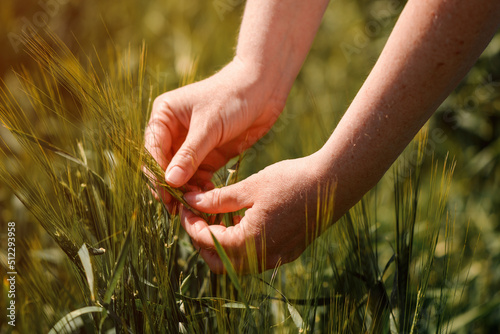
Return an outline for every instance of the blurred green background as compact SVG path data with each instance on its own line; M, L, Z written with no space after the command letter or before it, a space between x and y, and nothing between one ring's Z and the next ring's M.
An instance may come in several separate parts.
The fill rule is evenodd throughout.
M204 78L219 70L232 58L244 5L244 1L232 0L195 1L126 0L121 2L101 0L2 0L0 7L0 75L5 85L15 92L18 85L12 71L23 66L32 71L35 66L18 40L22 31L51 29L83 60L106 54L109 47L138 50L144 41L148 53L146 74L151 85L165 85L168 90L182 85L182 79L196 65L196 79ZM472 242L465 247L464 275L468 275L469 285L463 293L463 313L498 299L500 287L500 165L500 35L497 34L474 68L430 120L430 135L427 152L442 162L447 154L456 159L457 165L447 206L456 221L457 244L463 245L466 233ZM249 151L250 162L245 165L244 175L258 171L265 166L282 159L303 156L319 148L331 132L373 66L405 2L396 0L366 1L335 0L330 3L314 43L289 97L286 109L274 129ZM18 230L18 263L28 262L33 255L28 249L56 249L35 220L29 215L7 187L0 183L0 240L4 251L6 223L15 220ZM500 330L500 305L472 315L463 332L491 333ZM14 139L1 127L0 134L8 144ZM36 120L36 110L30 116Z

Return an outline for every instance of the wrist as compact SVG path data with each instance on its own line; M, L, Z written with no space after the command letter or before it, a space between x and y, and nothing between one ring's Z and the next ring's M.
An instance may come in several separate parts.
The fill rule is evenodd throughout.
M322 167L317 171L323 192L329 192L321 195L324 199L326 195L333 196L334 210L332 220L334 222L341 218L351 207L359 201L362 197L371 187L370 180L363 180L363 177L357 177L357 172L362 174L363 166L360 169L359 163L353 153L344 142L332 144L329 140L321 149L314 153L315 157L314 163ZM366 164L370 163L365 162L360 165Z
M258 112L269 111L276 113L281 113L285 106L287 98L293 84L293 80L285 80L273 70L267 70L262 66L251 61L236 55L230 63L225 67L230 71L236 73L234 80L241 98L245 99L250 109Z

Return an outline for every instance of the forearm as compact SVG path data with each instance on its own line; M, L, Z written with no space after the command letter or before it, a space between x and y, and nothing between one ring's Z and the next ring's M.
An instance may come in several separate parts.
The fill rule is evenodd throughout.
M336 208L340 215L357 202L365 192L374 186L427 120L467 72L484 49L494 34L500 21L500 3L496 0L455 1L433 0L409 0L377 63L329 140L319 154L328 166L327 177L336 182L339 195L336 199Z
M251 67L251 75L255 76L255 85L263 85L262 89L273 92L274 98L285 100L306 57L321 21L329 0L248 0L241 26L236 52L236 59Z

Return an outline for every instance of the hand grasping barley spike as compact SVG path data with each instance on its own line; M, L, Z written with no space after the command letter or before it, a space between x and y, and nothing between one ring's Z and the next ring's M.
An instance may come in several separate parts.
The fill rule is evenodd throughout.
M143 147L139 148L137 144L122 134L117 135L121 135L118 141L113 137L108 135L109 140L117 150L125 159L125 160L130 167L135 170L139 165L140 161L146 170L143 169L142 176L150 187L152 189L159 187L167 191L174 199L180 203L187 209L199 216L208 222L212 220L210 215L201 212L191 207L183 198L185 191L181 188L173 188L164 181L165 177L163 169L159 165L147 149ZM131 161L127 154L124 153L122 148L125 141L139 154L137 164Z

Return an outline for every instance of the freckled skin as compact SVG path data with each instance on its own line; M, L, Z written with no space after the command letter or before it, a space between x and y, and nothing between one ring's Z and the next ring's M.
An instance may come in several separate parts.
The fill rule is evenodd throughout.
M245 216L237 218L235 227L211 225L186 210L181 220L185 229L211 269L216 272L223 272L224 268L214 249L211 232L226 250L237 269L243 272L250 270L246 255L248 242L253 242L259 257L258 270L272 268L279 262L285 263L297 258L311 240L307 236L316 236L317 224L306 224L317 218L310 214L315 211L320 185L328 184L335 187L335 209L330 223L335 222L370 189L374 186L423 125L464 76L490 41L500 23L500 0L455 1L437 0L409 0L371 73L329 139L320 150L307 157L279 162L250 177L231 186L202 193L186 193L185 200L196 209L212 213L230 212L246 208ZM177 186L196 181L196 186L209 190L212 173L254 143L269 130L283 108L290 90L310 47L328 2L324 0L249 0L246 4L234 60L217 74L200 82L160 96L155 103L146 136L146 146L166 171L168 184ZM288 203L303 203L292 206Z

